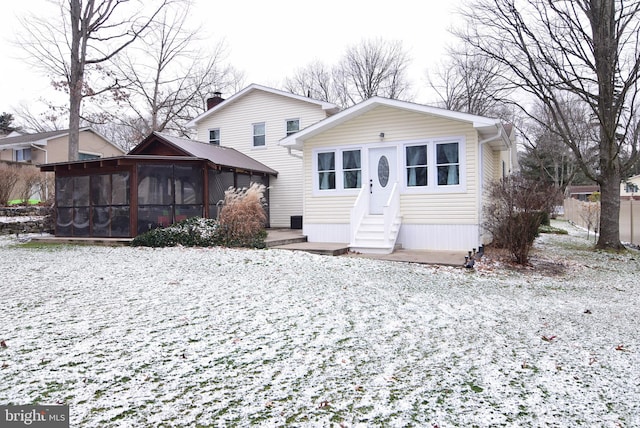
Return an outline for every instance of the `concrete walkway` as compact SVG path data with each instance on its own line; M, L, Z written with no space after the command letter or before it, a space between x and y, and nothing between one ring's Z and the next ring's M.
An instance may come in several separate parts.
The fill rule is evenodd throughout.
M463 266L467 253L460 251L430 251L416 250L396 249L393 253L384 255L376 254L364 254L349 252L349 247L348 243L312 243L307 241L301 230L283 229L269 229L266 243L268 248L283 249L297 251L304 251L324 255L334 256L343 255L347 257L364 258L402 262L456 266Z

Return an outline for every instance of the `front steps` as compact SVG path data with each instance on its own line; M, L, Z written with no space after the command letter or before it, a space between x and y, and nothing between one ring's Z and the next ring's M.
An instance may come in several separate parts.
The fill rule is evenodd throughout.
M384 223L384 215L366 215L362 220L355 234L354 241L349 244L350 251L365 254L389 254L399 247L396 243L401 224L401 218L397 218L392 222L390 231L388 236L385 236Z

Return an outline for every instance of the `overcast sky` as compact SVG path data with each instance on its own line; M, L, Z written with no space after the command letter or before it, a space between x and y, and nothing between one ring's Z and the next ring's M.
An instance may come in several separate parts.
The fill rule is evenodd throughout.
M412 0L377 1L373 0L324 0L320 2L293 0L225 0L195 0L194 15L204 23L213 42L224 40L228 49L228 61L238 69L245 72L246 84L256 83L276 87L297 68L305 66L316 59L328 64L334 64L347 47L366 38L381 38L402 41L412 60L410 79L417 88L417 103L434 101L426 91L419 91L419 87L425 85L425 70L440 61L444 54L444 48L452 39L446 30L457 20L453 10L461 0L431 0L419 2ZM29 12L44 10L47 0L12 0L2 4L3 24L0 28L0 52L2 59L0 86L0 111L12 112L18 103L33 103L42 95L47 96L51 91L48 80L18 60L20 50L9 42L20 27L17 17Z

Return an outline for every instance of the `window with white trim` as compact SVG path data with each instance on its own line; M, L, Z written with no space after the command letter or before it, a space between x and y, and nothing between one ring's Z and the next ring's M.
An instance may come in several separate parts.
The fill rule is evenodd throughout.
M286 121L286 136L292 135L300 130L300 120L298 119L290 119Z
M218 128L214 129L210 129L209 132L209 143L215 145L220 145L220 130L221 129Z
M405 145L404 152L405 178L404 184L407 190L414 189L432 190L449 188L458 190L464 185L463 168L463 141L459 139L440 141L429 141Z
M335 177L336 173L335 164L335 152L323 152L317 153L318 186L319 190L336 190L336 182Z
M409 187L423 187L428 185L428 145L416 145L414 146L408 146L405 148L406 168L406 185Z
M441 186L460 185L460 171L459 144L456 142L436 144L436 157L437 179L437 185Z
M266 141L265 122L253 124L253 147L263 147L266 145Z
M31 148L26 148L22 149L16 149L15 152L15 161L18 162L26 162L31 160Z
M361 178L362 174L361 159L361 150L346 150L342 152L343 189L352 189L361 188Z
M343 149L327 150L314 152L314 169L317 181L314 184L314 189L321 191L350 191L354 189L360 189L362 186L362 152L360 148L348 148Z

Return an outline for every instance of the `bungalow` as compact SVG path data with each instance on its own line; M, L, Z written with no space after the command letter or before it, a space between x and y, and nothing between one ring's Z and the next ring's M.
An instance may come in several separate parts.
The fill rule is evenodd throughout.
M54 163L41 165L41 170L55 172L56 215L55 236L90 237L132 237L156 227L166 226L189 217L216 217L218 202L224 198L224 192L230 187L248 187L253 181L269 186L269 179L278 175L276 171L233 149L166 135L154 132L134 148L126 155L106 158Z
M498 120L396 100L374 97L329 117L281 140L279 145L302 154L304 177L300 184L303 195L303 232L310 242L348 242L352 251L375 253L390 253L397 245L409 249L444 250L471 250L492 240L482 229L483 214L482 210L488 184L518 169L516 148L512 132Z

